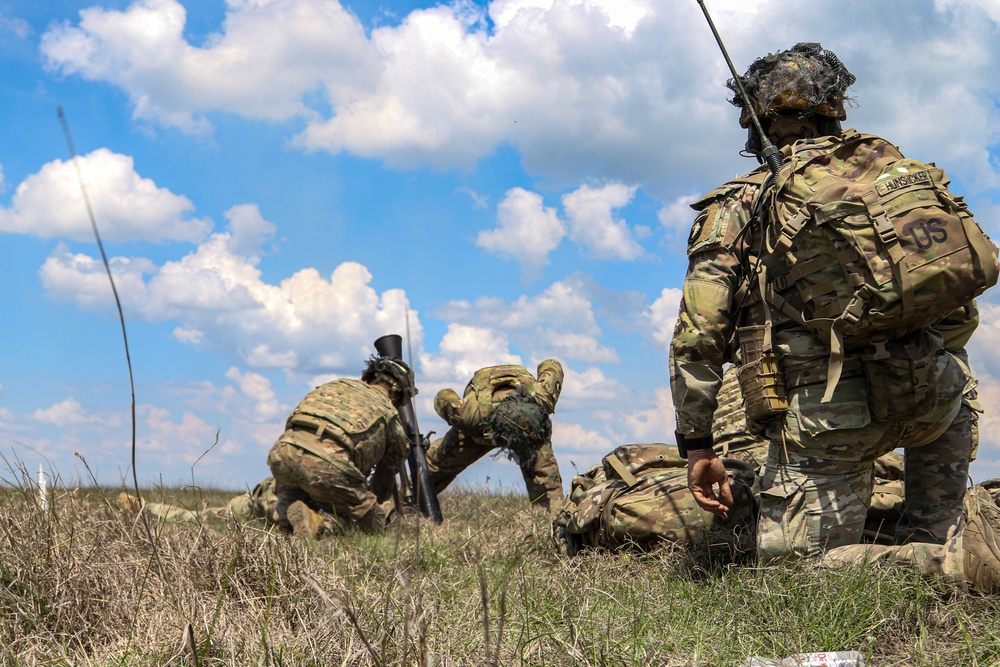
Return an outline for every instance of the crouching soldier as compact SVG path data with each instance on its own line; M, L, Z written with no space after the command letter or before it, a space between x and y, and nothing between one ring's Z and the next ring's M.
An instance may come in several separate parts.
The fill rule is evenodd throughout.
M279 526L297 535L314 538L329 532L338 532L352 525L369 532L382 532L393 508L396 485L395 477L410 445L396 408L406 404L416 392L411 371L402 361L382 356L372 356L360 380L342 378L322 385L307 395L287 418L285 431L271 449L267 461L277 485L277 518Z
M533 504L549 509L558 508L563 498L562 481L551 443L551 415L561 392L564 371L559 361L548 359L539 364L536 377L519 364L487 367L476 372L460 398L453 389L443 389L436 395L434 409L451 427L444 436L431 444L426 453L427 463L436 492L440 494L461 472L491 451L498 448L520 467L529 499Z

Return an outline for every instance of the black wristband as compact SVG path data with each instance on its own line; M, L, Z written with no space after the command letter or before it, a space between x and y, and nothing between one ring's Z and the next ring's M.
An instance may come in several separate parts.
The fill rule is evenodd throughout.
M675 431L675 438L679 456L684 459L688 459L688 452L692 450L705 449L712 449L714 442L713 436L711 435L696 437L692 437L681 434Z

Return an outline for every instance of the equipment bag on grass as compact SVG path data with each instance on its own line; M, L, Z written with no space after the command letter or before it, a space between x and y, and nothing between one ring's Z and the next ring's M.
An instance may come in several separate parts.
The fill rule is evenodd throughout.
M691 544L703 541L707 531L714 527L731 534L746 549L752 551L757 502L751 490L756 477L753 467L740 459L725 459L736 504L725 522L697 506L687 486L687 461L678 457L675 445L655 443L622 445L603 458L602 465L591 467L586 473L573 478L569 497L554 521L554 533L558 548L565 555L574 555L582 549L600 547L612 549L628 548L649 549L661 543Z

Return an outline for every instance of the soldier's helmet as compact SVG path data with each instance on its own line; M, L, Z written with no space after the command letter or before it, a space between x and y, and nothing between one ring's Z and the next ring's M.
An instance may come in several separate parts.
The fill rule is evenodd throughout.
M539 450L551 437L551 420L547 411L527 393L520 389L516 389L503 398L487 417L486 422L489 427L493 444L501 449L510 460L523 467L533 466Z
M789 49L758 58L740 79L756 114L761 118L792 115L803 117L817 115L841 121L847 118L845 106L846 90L857 81L833 52L823 49L820 44L802 42ZM751 127L750 111L745 104L735 80L729 79L727 86L735 95L728 101L742 109L740 124L743 128Z
M384 382L390 386L390 400L397 406L405 405L414 396L418 393L415 385L414 376L410 368L403 361L385 356L373 355L366 362L366 367L361 376L361 380L369 384Z

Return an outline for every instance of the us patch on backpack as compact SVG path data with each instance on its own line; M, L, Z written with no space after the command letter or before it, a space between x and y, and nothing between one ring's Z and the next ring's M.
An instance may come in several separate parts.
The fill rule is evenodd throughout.
M846 130L843 135L811 143L798 142L765 196L767 255L779 261L770 261L765 301L829 341L835 353L846 348L859 348L880 341L893 340L929 326L998 283L997 248L973 219L964 201L950 192L946 174L936 166L904 157L896 147L877 137Z

